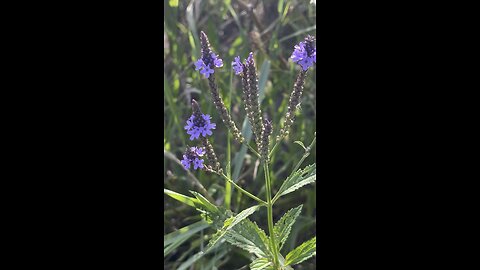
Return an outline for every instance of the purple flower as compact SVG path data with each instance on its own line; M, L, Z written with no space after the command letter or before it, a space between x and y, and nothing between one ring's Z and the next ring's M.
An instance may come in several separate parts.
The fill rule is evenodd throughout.
M205 76L205 78L209 78L210 74L213 74L214 72L214 70L207 66L204 66L203 70L202 70L199 72Z
M204 137L210 136L213 134L211 130L216 128L216 124L215 123L211 123L211 117L208 115L202 114L196 115L198 114L194 114L186 121L187 125L184 127L187 132L190 136L190 140L198 139L201 134Z
M243 72L246 65L251 61L253 61L253 54L254 53L250 52L248 57L245 61L245 64L242 64L239 56L235 57L233 62L232 63L232 67L234 70L236 75L238 75Z
M211 54L215 67L222 67L223 65L223 60L217 57L218 56L214 53L211 53Z
M203 168L204 167L203 163L204 161L205 160L196 158L193 163L194 163L194 168L195 170L199 168Z
M200 59L194 63L195 65L195 70L198 70L205 67L205 65L202 59Z
M214 68L217 67L222 67L223 65L223 60L219 58L216 54L212 52L209 56L205 57L203 56L194 63L195 65L195 70L200 70L200 73L204 75L206 77L204 78L209 78L211 73L212 75L214 72Z
M294 46L294 52L293 52L291 57L292 59L292 61L297 62L307 57L307 53L305 49L305 44L304 42L300 42L299 44Z
M206 152L204 148L202 147L196 147L195 151L198 156L203 156Z
M291 56L292 61L299 64L305 72L310 66L312 66L315 61L316 64L316 49L314 46L314 38L310 36L306 36L305 41L300 42L299 44L294 46L294 50Z
M239 73L243 72L243 66L241 62L240 61L240 57L238 56L237 55L234 59L233 63L232 61L232 66L234 70L236 75L241 74Z
M252 61L253 59L253 52L250 52L248 58L247 57L246 62Z
M201 157L205 154L205 150L204 148L196 147L189 147L191 148L187 148L186 152L183 154L183 158L181 162L185 169L187 169L187 170L191 168L191 164L193 164L194 169L196 170L199 168L204 168L204 160L199 157Z
M303 59L299 61L298 60L298 64L302 66L303 70L307 70L309 67L313 65L314 60L315 59L311 57L307 57Z

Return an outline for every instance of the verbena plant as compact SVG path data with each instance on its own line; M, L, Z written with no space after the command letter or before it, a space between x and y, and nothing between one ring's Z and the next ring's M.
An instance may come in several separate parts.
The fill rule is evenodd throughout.
M259 159L264 169L266 196L264 200L247 191L232 180L229 173L225 173L209 140L217 127L209 115L203 114L197 102L192 100L192 115L186 122L185 129L191 141L199 142L197 146L187 147L181 162L186 170L204 170L222 177L225 181L226 189L234 187L258 203L236 214L229 209L229 204L218 206L201 184L197 184L202 194L192 191L193 197L183 195L164 188L164 193L185 204L196 208L206 222L193 225L189 233L193 234L210 226L216 230L204 251L197 254L192 260L196 259L227 243L245 250L254 256L249 266L253 270L267 270L292 269L292 265L298 264L316 255L316 236L300 245L284 256L280 252L288 237L295 221L302 209L303 204L289 210L274 224L273 215L273 207L279 198L315 181L316 177L316 163L312 164L300 169L301 164L309 154L315 142L315 137L308 147L297 141L305 150L304 155L273 197L269 162L280 142L287 136L295 118L295 111L299 109L304 85L308 70L316 60L315 37L308 36L294 48L291 59L300 66L288 104L285 120L276 138L271 141L275 144L270 147L270 136L273 130L272 124L267 115L262 115L259 100L258 78L253 53L242 63L238 55L231 64L236 74L240 76L242 84L244 106L253 134L255 145L250 145L236 126L219 93L215 78L215 68L223 67L223 60L212 51L206 34L201 31L202 57L195 62L195 67L208 81L214 104L223 122L238 143L246 145L253 155ZM268 236L256 223L247 218L262 207L267 207ZM170 250L176 247L170 237L164 237L164 246ZM184 263L179 269L183 269L187 267Z

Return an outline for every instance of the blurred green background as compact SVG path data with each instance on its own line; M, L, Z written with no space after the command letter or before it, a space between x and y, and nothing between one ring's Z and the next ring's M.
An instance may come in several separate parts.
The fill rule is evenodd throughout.
M230 159L232 179L249 191L264 199L265 195L263 170L245 148L233 141L218 115L212 102L207 80L196 71L193 64L200 56L199 32L203 31L208 35L212 49L223 59L224 67L214 70L220 93L236 124L244 133L250 133L241 97L241 82L230 66L235 56L245 59L252 50L258 71L262 114L266 113L272 121L274 130L271 138L275 138L284 119L288 101L298 69L289 59L295 45L308 34L316 36L316 5L309 0L275 1L178 1L164 0L164 9L164 182L165 188L191 197L189 190L199 191L191 177L178 162L187 146L195 146L183 128L186 120L191 114L190 102L193 97L198 101L204 113L210 114L217 127L211 140L224 171ZM274 194L304 154L304 149L293 141L302 141L307 147L313 139L316 128L316 73L315 65L307 77L302 98L302 106L291 129L288 139L282 142L271 161ZM164 264L166 269L177 269L182 264L190 269L248 269L250 255L239 248L230 247L212 256L205 256L197 260L193 256L206 246L213 229L205 229L188 236L188 229L177 245L164 252ZM281 198L274 206L274 223L290 208L304 204L302 213L295 223L290 236L282 251L283 255L316 234L316 196L314 184ZM199 213L194 209L164 195L165 210L164 215L164 236L200 220ZM225 181L218 176L194 170L191 174L202 183L219 205L224 205ZM244 196L233 188L229 204L235 213L255 204L253 200ZM265 208L249 217L268 233ZM315 257L293 268L296 269L315 269ZM315 147L300 168L316 161Z

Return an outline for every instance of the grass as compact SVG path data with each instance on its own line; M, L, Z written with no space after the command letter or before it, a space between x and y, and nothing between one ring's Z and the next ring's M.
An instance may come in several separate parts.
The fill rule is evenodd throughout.
M221 121L213 105L207 81L194 68L193 63L200 55L199 34L201 30L207 32L213 49L224 60L224 67L216 70L216 78L221 94L235 121L246 137L252 137L241 99L241 85L238 77L233 74L230 64L235 56L246 58L250 51L254 52L259 74L259 87L262 92L261 110L270 117L274 126L272 138L276 136L283 119L296 74L295 66L288 60L295 44L302 40L307 33L316 36L315 6L301 0L267 1L250 1L258 3L253 14L245 10L239 1L170 1L164 1L164 36L165 40L164 107L165 112L164 125L164 146L165 156L180 158L187 145L193 146L183 128L185 120L191 113L190 101L193 97L198 101L204 113L208 113L217 124L212 144L227 175L245 189L261 198L265 198L265 184L263 178L263 168L257 164L244 145L237 144ZM207 244L212 231L209 227L194 226L194 234L190 230L192 224L200 224L201 219L196 211L165 195L164 234L169 235L170 247L164 258L164 264L167 269L178 269L181 265L186 269L237 269L249 263L249 255L237 248L230 248L214 251L208 256L198 256L200 249ZM301 141L307 147L313 139L316 128L315 120L316 114L316 82L315 69L308 75L303 96L301 113L297 113L296 120L291 130L288 140L281 143L272 159L270 166L273 171L270 176L275 192L304 155L304 149L292 141ZM283 249L289 251L299 244L315 235L315 191L314 186L284 197L275 204L273 215L275 222L286 210L304 203L304 209ZM253 205L253 199L244 196L218 176L195 170L194 176L215 200L217 205L223 205L237 213ZM190 190L201 192L192 177L171 157L164 160L164 183L166 189L188 195ZM261 228L266 229L268 225L264 213L251 216ZM315 147L303 162L303 166L314 163L316 159ZM311 259L294 269L314 269L315 260ZM182 228L179 233L170 234Z

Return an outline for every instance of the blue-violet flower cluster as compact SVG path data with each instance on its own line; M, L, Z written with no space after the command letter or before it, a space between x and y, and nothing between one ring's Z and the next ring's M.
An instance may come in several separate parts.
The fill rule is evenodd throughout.
M201 134L204 138L205 137L212 135L212 131L211 130L216 128L216 124L215 123L211 123L211 119L210 115L206 115L201 113L195 113L186 121L187 125L184 127L187 132L187 134L191 135L190 140L198 139Z
M243 72L243 66L240 60L240 58L241 57L237 56L234 59L233 63L232 61L232 67L234 70L236 75L241 74L239 73Z
M187 170L191 168L191 164L193 164L194 169L196 170L199 168L204 168L204 160L199 157L202 157L205 153L205 149L204 149L200 147L189 147L191 148L187 148L186 152L184 153L183 158L181 162L185 169L187 169Z
M244 69L246 69L245 65L240 61L240 56L236 56L234 59L234 61L232 63L232 67L234 70L236 75L238 75L244 71ZM254 53L250 52L248 58L244 61L247 63L253 59L253 54Z
M303 69L305 71L316 62L316 49L314 46L314 38L309 36L305 39L305 40L296 45L291 57L292 61L299 64Z
M206 77L204 78L209 78L210 74L214 74L214 67L222 67L223 65L223 60L219 58L216 54L212 52L209 57L204 57L202 54L202 58L201 58L194 63L195 65L195 70L200 70L200 73L204 75Z

